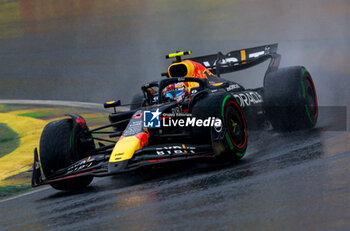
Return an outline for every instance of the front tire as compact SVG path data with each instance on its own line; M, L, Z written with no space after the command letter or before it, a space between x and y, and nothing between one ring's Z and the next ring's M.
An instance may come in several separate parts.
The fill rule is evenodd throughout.
M58 170L67 167L77 161L79 157L74 157L72 150L73 125L71 119L64 119L62 120L54 121L46 125L42 133L40 141L40 160L41 164L45 177L49 177L54 174ZM62 190L75 189L85 187L90 184L93 178L92 176L83 176L62 181L54 182L50 184L54 189Z
M234 161L241 159L245 154L247 147L247 128L245 119L242 111L235 99L231 94L219 92L219 93L210 94L197 102L194 106L192 112L193 117L204 119L211 117L215 117L221 119L222 123L222 127L217 127L205 128L201 127L193 129L193 136L202 142L208 142L212 144L214 153L216 154L219 159Z

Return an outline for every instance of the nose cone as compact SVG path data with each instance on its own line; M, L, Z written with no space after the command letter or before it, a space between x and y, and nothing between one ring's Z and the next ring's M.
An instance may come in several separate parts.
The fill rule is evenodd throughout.
M135 151L141 148L141 140L139 139L135 136L130 136L128 137L121 137L115 146L110 157L109 162L118 162L130 159L132 158Z

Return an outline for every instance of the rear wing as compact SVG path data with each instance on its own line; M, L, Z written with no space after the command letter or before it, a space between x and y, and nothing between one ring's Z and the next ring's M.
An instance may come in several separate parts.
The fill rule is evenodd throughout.
M268 69L266 73L276 70L278 68L281 56L280 54L277 54L277 50L278 44L273 44L256 47L238 50L229 52L225 55L220 52L216 54L209 55L191 58L188 59L197 62L204 66L214 74L218 76L221 74L228 73L245 69L259 64L269 59L271 59Z

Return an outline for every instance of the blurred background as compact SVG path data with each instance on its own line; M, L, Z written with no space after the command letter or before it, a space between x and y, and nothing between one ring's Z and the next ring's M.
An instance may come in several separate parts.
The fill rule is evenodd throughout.
M193 50L193 56L198 56L220 52L226 53L232 50L279 42L279 51L282 55L281 66L305 65L313 76L321 105L347 105L349 97L350 49L350 0L344 0L279 0L215 0L180 0L174 1L152 0L13 0L0 0L0 99L32 99L69 100L101 103L107 100L121 99L123 103L129 103L131 98L143 83L161 78L160 73L165 72L170 61L164 58L167 53L179 50ZM253 69L223 76L250 87L256 87L262 84L263 70L266 64Z

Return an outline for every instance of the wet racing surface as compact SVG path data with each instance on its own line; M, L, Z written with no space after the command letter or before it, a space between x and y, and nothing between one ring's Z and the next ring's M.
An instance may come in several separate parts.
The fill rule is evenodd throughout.
M350 134L328 133L319 134L317 130L310 132L299 132L293 135L275 134L269 136L265 133L261 134L260 141L251 145L251 152L239 163L227 165L215 165L204 162L189 163L157 169L140 171L134 174L97 179L83 192L59 192L50 188L25 196L0 203L2 214L0 221L2 229L19 230L42 230L46 229L65 230L94 230L98 229L109 230L115 229L122 230L211 230L217 229L224 230L242 229L257 230L287 230L303 229L312 230L340 230L349 228L349 196L350 188L348 183L350 152L336 146L337 143L350 138Z
M347 0L326 1L251 1L173 1L166 3L162 1L115 1L109 4L91 0L77 1L63 1L59 4L55 1L23 0L19 1L1 1L0 34L0 98L51 99L96 102L119 98L126 104L141 83L160 78L160 73L165 71L168 63L163 55L176 50L192 49L195 55L202 55L270 43L279 42L283 66L304 64L313 75L320 106L348 106L350 31L348 27L350 6ZM330 131L320 114L320 122L314 130L284 134L272 132L257 132L250 137L246 156L238 163L221 165L205 162L181 163L163 168L149 169L132 174L95 179L86 190L79 192L60 192L50 188L43 187L29 194L0 201L0 230L220 230L347 230L350 226L350 148L349 144L350 136L347 131ZM248 71L246 75L236 74L237 81L245 86L255 87L262 83L262 72ZM333 117L332 113L323 117Z

